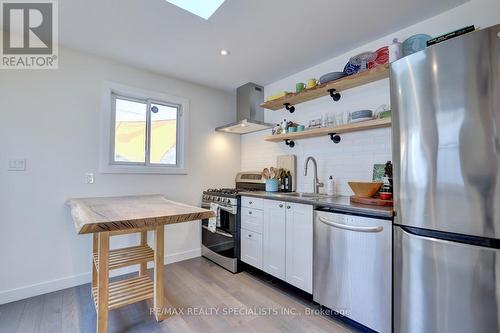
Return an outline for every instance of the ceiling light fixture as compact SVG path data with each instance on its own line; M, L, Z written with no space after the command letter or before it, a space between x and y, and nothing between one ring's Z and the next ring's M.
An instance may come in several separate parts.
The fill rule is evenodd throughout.
M221 49L220 52L220 53L222 56L226 56L230 54L230 51L229 51L225 49Z
M205 19L208 20L219 7L223 4L225 0L165 0L168 2L189 12Z

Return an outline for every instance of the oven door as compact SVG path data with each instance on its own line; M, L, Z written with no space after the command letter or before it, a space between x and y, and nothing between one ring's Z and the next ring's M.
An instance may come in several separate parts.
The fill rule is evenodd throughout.
M211 232L208 228L208 220L202 220L202 255L229 270L233 272L237 271L238 249L237 243L239 245L237 230L237 215L231 210L221 206L219 210L219 215L220 225L218 225L215 232ZM202 207L209 209L209 205L203 204Z

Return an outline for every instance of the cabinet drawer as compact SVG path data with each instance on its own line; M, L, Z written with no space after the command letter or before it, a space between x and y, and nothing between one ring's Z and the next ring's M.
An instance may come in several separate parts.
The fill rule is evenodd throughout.
M246 263L262 270L262 236L258 233L244 229L241 229L241 260Z
M263 230L263 211L255 209L243 207L241 211L242 215L241 216L241 228L256 232L262 234Z
M241 200L241 205L242 207L258 209L262 210L263 208L263 199L250 197L242 197Z

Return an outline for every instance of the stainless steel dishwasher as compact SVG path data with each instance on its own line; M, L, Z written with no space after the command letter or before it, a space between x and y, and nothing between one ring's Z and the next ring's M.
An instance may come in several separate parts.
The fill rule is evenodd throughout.
M313 294L314 301L369 328L382 333L391 332L392 246L392 224L390 220L386 220L332 211L315 209L314 230Z

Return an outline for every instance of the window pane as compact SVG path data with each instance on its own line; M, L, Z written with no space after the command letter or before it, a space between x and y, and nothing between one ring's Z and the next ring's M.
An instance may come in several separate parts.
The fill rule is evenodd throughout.
M147 108L147 103L135 102L122 99L116 98L115 138L115 147L114 158L115 162L134 162L145 163L146 122Z
M157 104L151 104L151 138L150 163L161 164L170 164L175 165L177 160L176 152L177 138L177 113L178 109L174 107Z

